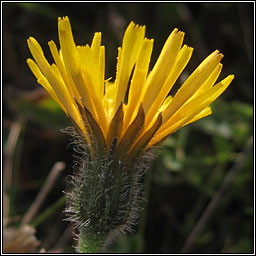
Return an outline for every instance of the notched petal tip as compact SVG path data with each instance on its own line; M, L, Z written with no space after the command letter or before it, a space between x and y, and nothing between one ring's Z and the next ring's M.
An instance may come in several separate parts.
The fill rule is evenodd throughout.
M58 27L61 33L62 32L63 32L71 30L71 25L68 17L66 16L62 18L59 17L58 20Z
M185 34L186 33L182 31L177 28L174 28L172 32L172 34L174 34L184 36Z
M133 29L138 30L145 30L146 26L144 25L135 24L135 22L131 21L128 26L126 30L135 30Z
M194 48L185 44L183 46L184 49L193 51L194 49Z
M62 17L58 17L58 22L65 21L66 20L70 21L69 20L68 16L64 16Z
M212 56L218 58L220 62L220 60L225 56L219 51L221 50L216 49L218 50L215 50L212 54Z

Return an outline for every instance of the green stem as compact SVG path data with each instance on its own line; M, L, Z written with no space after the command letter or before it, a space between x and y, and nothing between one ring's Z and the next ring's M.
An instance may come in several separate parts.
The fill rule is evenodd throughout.
M102 252L105 239L105 236L99 235L90 234L86 233L84 229L83 229L81 230L80 231L78 244L77 251L80 253L100 253Z

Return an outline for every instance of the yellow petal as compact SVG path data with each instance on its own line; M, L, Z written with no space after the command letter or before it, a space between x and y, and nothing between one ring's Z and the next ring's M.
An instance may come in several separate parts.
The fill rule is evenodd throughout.
M115 102L115 111L124 100L127 89L128 83L133 69L136 62L138 58L143 44L143 40L145 35L145 26L140 26L136 25L132 22L131 22L125 32L122 45L122 50L119 50L117 69L117 73L116 82L117 92Z
M104 88L105 72L105 47L103 46L100 47L99 58L99 82L100 80L99 86L99 90L98 88L99 92L98 92L99 94L99 98L101 102L103 100L104 92Z
M163 123L167 122L167 121L185 102L199 89L216 67L219 63L223 57L223 55L218 52L217 50L214 52L205 59L189 77L184 83L178 91L174 97L170 104L163 113Z
M78 51L81 65L82 73L83 73L84 81L87 87L90 88L89 93L92 98L93 96L93 103L97 97L98 101L102 101L103 94L104 90L104 80L103 78L101 82L100 80L99 73L99 66L95 59L94 58L91 48L87 45L82 47L78 47Z
M28 45L32 55L34 58L43 74L48 81L51 86L62 103L65 107L67 111L73 119L77 114L77 110L74 105L74 101L70 95L62 80L56 75L56 73L46 60L42 50L40 46L36 40L34 38L30 37L28 40Z
M147 114L154 101L165 82L175 62L183 41L184 33L175 28L168 38L152 71L149 75L146 82L144 86L143 101L143 107L146 114Z
M176 60L165 82L160 91L156 96L153 102L150 107L149 111L148 111L146 120L145 125L147 126L152 120L158 111L159 108L162 104L164 100L172 88L179 76L186 66L191 57L193 50L194 49L185 45L184 45L180 51L179 52Z
M136 64L129 91L127 109L125 113L124 125L124 129L132 122L135 117L136 112L137 113L140 102L140 96L142 92L143 86L145 82L148 71L151 56L153 48L153 40L150 40L146 38L144 40L142 49L140 55Z
M98 60L99 58L100 49L101 43L101 34L102 33L98 32L94 34L94 36L91 46L92 52L95 59Z
M72 32L70 23L68 17L64 17L63 19L59 18L58 19L58 25L59 39L63 57L64 62L71 74L71 75L75 77L79 71L80 66L78 53L77 50L76 44L75 44Z
M193 99L202 93L206 91L212 87L216 81L219 76L223 66L220 62L208 78L203 84L196 92L187 102L191 101Z
M105 63L105 47L100 45L101 43L101 33L97 32L99 33L95 33L92 43L91 47L87 46L83 47L79 47L82 49L81 54L82 52L82 56L80 56L80 62L84 65L84 69L90 74L96 94L99 99L100 103L102 101L104 93L104 85Z
M91 48L87 45L84 47L79 47L78 50L79 55L80 59L83 77L85 83L88 88L91 88L89 92L90 97L93 103L95 111L95 115L96 114L94 118L101 124L101 127L104 133L104 135L106 135L107 129L107 120L104 109L102 104L104 87L104 80L100 81L99 72L99 66L96 62L92 53Z
M45 79L46 79L43 75L38 66L32 59L28 58L27 61L27 63L30 69L36 78L38 79L42 77ZM50 84L49 87L51 87Z
M114 114L113 115L114 109L114 105L115 101L114 101L116 94L116 87L114 83L107 81L106 80L105 87L105 94L103 100L103 106L105 110L106 115L108 119L108 123L112 122L111 121L111 119Z
M68 17L64 17L63 19L59 18L58 21L58 26L59 38L63 59L67 72L69 72L78 91L80 95L80 97L84 99L84 102L87 109L93 114L94 118L96 117L95 111L92 100L88 91L88 88L84 81L83 75L81 70L81 66L77 49L73 37L70 23Z
M31 59L27 59L27 63L32 72L35 76L37 78L37 82L42 85L53 99L55 100L65 113L67 115L68 115L67 111L62 103L56 94L47 80L41 72L39 68L35 62Z
M159 111L160 113L164 111L170 103L173 98L170 94L168 97L167 96L163 103L161 107L160 106Z
M205 117L212 114L212 110L210 106L207 106L207 107L203 109L200 113L195 116L189 121L182 126L185 126L196 121Z
M81 104L80 100L80 96L77 90L72 79L66 71L63 61L60 57L55 43L53 42L55 41L52 41L48 42L49 47L55 62L58 68L63 79L71 97L75 97L77 101Z
M219 83L204 93L203 93L188 103L182 106L165 124L161 126L151 144L155 144L156 140L160 140L165 137L172 133L178 129L182 126L188 123L193 118L194 118L217 98L229 85L232 81L234 77L234 75L230 75L224 79Z

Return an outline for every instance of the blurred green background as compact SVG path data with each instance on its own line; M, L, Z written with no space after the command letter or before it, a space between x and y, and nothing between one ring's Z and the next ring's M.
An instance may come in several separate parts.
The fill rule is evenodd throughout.
M230 74L235 74L235 79L225 93L212 105L213 115L183 128L167 139L159 151L147 180L146 193L147 200L140 224L135 228L136 232L120 239L110 247L110 252L137 253L253 253L254 247L253 203L254 199L253 156L250 150L253 128L254 76L253 27L254 3L126 3L12 3L2 3L3 25L3 79L2 83L3 115L3 166L4 190L8 199L4 210L9 218L6 227L17 227L38 193L53 165L58 161L64 162L66 167L41 205L39 210L30 223L36 229L36 236L41 244L35 249L38 253L42 247L47 252L73 253L75 244L74 237L75 229L65 220L63 191L67 190L65 178L72 173L73 149L68 146L70 138L59 130L70 125L69 120L59 108L46 94L27 67L26 59L31 56L26 43L27 37L32 36L39 41L49 61L53 62L46 42L53 40L58 44L57 17L69 16L73 30L74 37L77 44L91 43L94 32L101 31L103 35L103 44L106 48L106 78L115 77L117 49L120 45L124 31L130 21L146 26L146 37L155 39L151 67L154 63L167 37L175 27L185 32L185 43L194 48L193 56L185 71L185 75L191 73L204 58L218 48L224 55L224 67L219 80ZM216 200L211 209L206 210L210 202ZM181 85L181 81L177 81L177 88Z

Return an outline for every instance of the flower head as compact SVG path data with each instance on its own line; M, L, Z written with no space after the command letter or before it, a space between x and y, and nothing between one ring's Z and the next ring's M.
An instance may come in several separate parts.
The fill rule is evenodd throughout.
M76 167L71 184L73 189L68 193L69 203L66 211L71 215L70 219L77 225L79 232L79 252L97 252L117 235L132 230L132 225L137 223L143 200L143 176L152 159L150 149L161 142L168 136L183 126L211 114L210 104L228 87L235 76L230 75L215 85L222 68L221 60L223 56L217 49L205 59L187 79L173 97L168 94L191 58L193 48L183 45L184 33L175 28L168 38L152 70L148 72L153 46L153 39L145 38L145 26L139 26L131 22L125 32L122 44L118 49L118 56L116 78L114 83L105 78L105 47L101 45L101 33L95 33L91 45L77 46L74 41L68 17L58 19L58 27L60 46L59 51L53 41L48 42L55 63L49 65L38 42L32 36L28 40L29 48L35 61L28 58L27 62L38 81L71 119L76 129L72 131L76 150L81 156L77 161L81 164Z
M210 104L228 87L234 77L230 75L215 85L222 68L221 60L223 56L217 49L205 59L187 79L174 96L169 95L170 91L187 64L194 49L183 44L184 33L175 28L168 38L151 72L149 72L149 66L154 40L145 38L145 26L139 26L131 22L125 32L122 45L118 50L117 72L115 81L111 82L105 79L105 47L101 45L101 33L95 33L91 45L77 46L74 41L68 17L58 19L58 27L60 46L59 52L53 40L48 43L55 62L52 66L47 61L41 48L37 41L31 36L28 40L28 45L35 62L31 58L26 61L39 82L74 122L84 135L85 140L90 143L90 134L94 133L106 148L110 148L116 138L116 148L128 157L157 144L183 126L211 114Z

